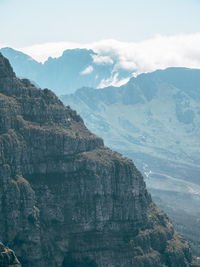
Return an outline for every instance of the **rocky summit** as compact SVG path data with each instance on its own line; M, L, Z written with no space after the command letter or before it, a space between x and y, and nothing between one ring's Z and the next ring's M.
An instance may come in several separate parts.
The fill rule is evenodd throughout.
M65 266L87 267L172 266L176 267L193 266L190 251L187 243L181 240L179 236L174 230L167 216L156 207L146 189L143 178L130 159L124 158L119 154L110 150L104 146L102 139L92 134L85 126L82 119L74 111L67 107L48 89L42 90L37 88L25 79L21 80L16 77L7 59L0 55L0 240L14 250L22 266L44 267Z

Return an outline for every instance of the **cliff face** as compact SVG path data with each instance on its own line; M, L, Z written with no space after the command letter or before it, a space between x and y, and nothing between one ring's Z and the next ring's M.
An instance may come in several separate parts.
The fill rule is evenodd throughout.
M147 191L142 177L131 161L104 147L102 140L89 132L80 117L68 107L64 106L58 98L50 91L37 89L27 80L20 80L16 78L8 61L0 55L0 219L0 239L13 249L23 266L97 266L101 267L158 266L190 266L191 257L187 244L179 238L165 214L159 211L153 203Z
M169 68L165 70L158 70L154 72L142 74L132 79L126 84L120 87L109 87L99 90L84 87L78 90L73 94L62 97L63 102L68 104L80 114L88 128L97 135L102 137L106 145L132 159L139 170L143 173L146 180L147 189L151 192L152 198L160 208L167 212L177 230L181 232L190 243L194 254L200 257L200 231L199 216L198 212L200 205L200 155L199 151L200 123L200 69L174 68Z

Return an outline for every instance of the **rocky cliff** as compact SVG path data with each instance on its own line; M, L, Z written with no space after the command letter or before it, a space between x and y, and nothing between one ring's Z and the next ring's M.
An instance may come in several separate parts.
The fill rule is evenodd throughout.
M120 87L109 87L99 90L84 87L78 90L73 94L64 96L61 99L79 113L84 120L87 127L94 133L103 138L106 145L113 149L134 160L136 167L143 173L146 180L147 189L150 191L153 199L160 208L167 212L172 219L175 227L179 231L189 240L194 254L200 257L200 226L199 222L200 218L200 155L199 151L200 145L200 69L176 68L169 68L165 70L158 70L154 72L142 74L132 79L126 84Z
M0 215L0 240L13 249L23 266L53 266L88 266L111 267L148 266L191 266L191 256L187 243L181 240L165 214L159 211L152 201L146 189L143 178L131 161L105 147L102 140L88 131L80 117L74 111L67 107L50 91L37 89L27 80L19 80L15 75L7 59L0 55Z

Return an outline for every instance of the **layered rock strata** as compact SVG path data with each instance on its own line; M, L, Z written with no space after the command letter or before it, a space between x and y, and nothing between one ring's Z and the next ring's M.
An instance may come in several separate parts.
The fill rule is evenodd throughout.
M69 107L65 107L59 99L48 89L42 90L35 87L27 80L21 80L16 77L7 59L0 55L0 239L12 248L23 266L64 266L81 266L118 267L141 266L191 266L192 259L187 243L181 240L165 214L158 210L147 191L142 176L131 161L104 147L102 139L90 133L79 116Z

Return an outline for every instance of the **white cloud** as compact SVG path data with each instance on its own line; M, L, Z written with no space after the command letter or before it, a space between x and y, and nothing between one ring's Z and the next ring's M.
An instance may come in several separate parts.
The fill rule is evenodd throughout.
M112 57L106 56L96 55L92 55L92 56L94 63L101 65L102 64L112 64L114 63L112 59L110 58Z
M81 47L81 45L77 43L67 42L51 42L53 43L49 43L39 44L17 49L29 55L39 62L43 62L47 60L49 56L53 57L57 57L61 56L64 50L68 49L72 49L76 48Z
M20 50L30 55L37 60L43 61L49 57L49 56L56 57L60 56L65 49L80 48L85 48L92 49L99 55L92 58L99 64L108 62L117 61L115 69L122 68L138 72L136 73L148 72L169 67L179 67L200 68L200 33L195 34L168 36L163 36L159 35L151 39L138 42L122 42L114 40L104 40L88 44L80 44L67 42L42 44L29 47L21 48Z
M92 73L93 69L93 67L92 66L88 66L87 68L83 70L80 74L85 75Z
M115 73L115 75L110 77L111 78L106 79L102 79L100 83L97 88L99 89L110 86L120 86L127 83L128 82L130 78L126 78L119 80L118 77L118 73Z
M187 35L169 36L157 36L151 39L136 43L127 43L121 42L114 40L107 40L99 42L94 44L94 48L96 52L105 55L115 56L119 60L116 67L123 68L130 70L134 70L138 73L153 71L157 69L163 69L169 67L179 67L200 68L200 33L198 34Z
M0 49L5 47L9 47L9 45L7 44L0 43Z

